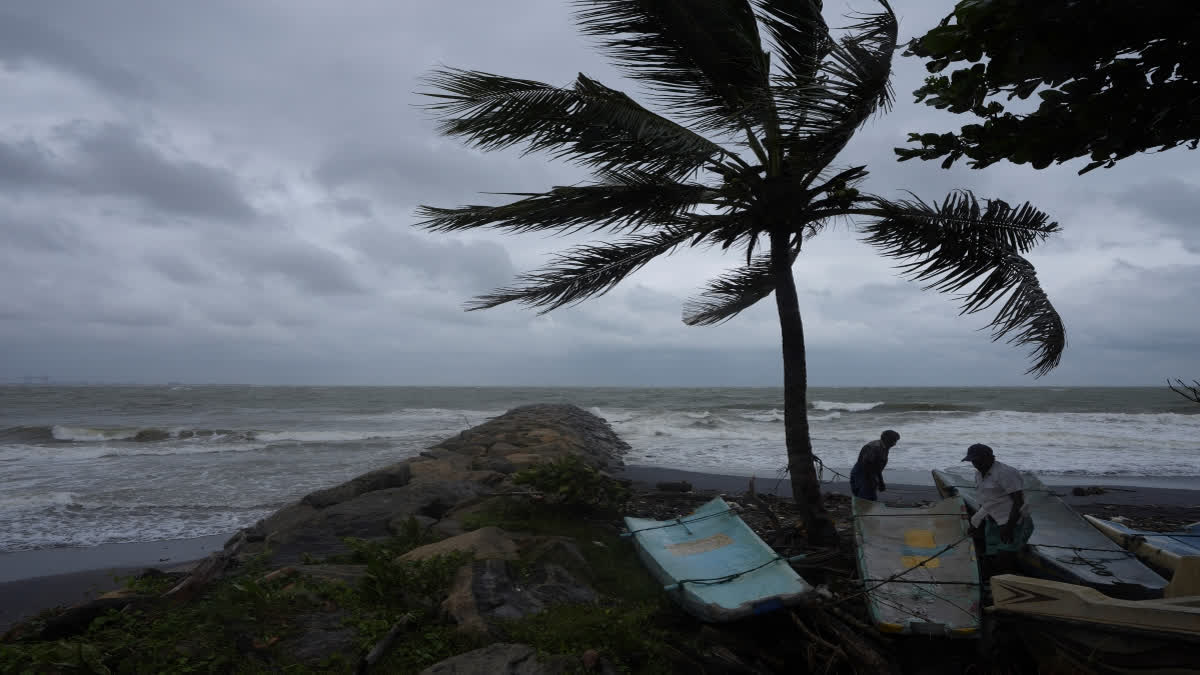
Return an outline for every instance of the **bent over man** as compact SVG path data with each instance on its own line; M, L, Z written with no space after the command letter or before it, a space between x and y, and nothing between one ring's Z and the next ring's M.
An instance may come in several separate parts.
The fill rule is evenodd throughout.
M969 461L976 468L975 483L980 506L970 521L974 531L983 528L984 554L988 564L988 575L1017 570L1017 554L1033 533L1034 523L1023 495L1023 478L1018 470L995 459L993 451L989 446L977 443L970 446L962 461Z
M857 497L872 500L877 500L877 492L886 491L886 485L882 476L882 472L886 466L888 461L889 450L899 441L900 436L895 430L886 430L881 435L880 439L869 442L861 448L858 458L850 474L850 482L852 494Z

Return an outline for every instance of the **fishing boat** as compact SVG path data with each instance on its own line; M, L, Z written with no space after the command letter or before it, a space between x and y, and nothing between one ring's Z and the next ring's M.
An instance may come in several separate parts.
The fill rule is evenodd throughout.
M1164 533L1131 529L1120 523L1085 515L1084 519L1115 543L1131 552L1148 565L1175 574L1183 557L1200 556L1200 523L1191 524L1181 531Z
M1111 598L1094 589L1078 585L1014 575L998 575L989 579L994 603L987 611L1003 623L1010 623L1022 635L1027 646L1040 655L1040 664L1050 672L1117 674L1139 673L1164 675L1200 672L1200 596L1192 595L1164 599L1128 600Z
M1023 471L1025 501L1028 505L1034 522L1034 531L1028 543L1019 554L1020 564L1027 573L1036 577L1091 587L1111 597L1136 600L1162 597L1167 581L1127 551L1099 532L1046 487L1036 475ZM933 477L939 493L944 497L960 495L971 512L979 507L973 472L933 470Z
M880 502L853 498L852 507L859 573L866 588L869 615L876 628L885 633L947 637L978 637L981 619L979 571L973 543L968 533L966 508L961 497L951 497L925 507L911 508L890 507Z
M787 560L779 555L757 536L725 501L718 496L686 516L666 521L628 517L624 521L641 561L677 603L693 616L708 622L727 622L806 602L815 590L792 569Z

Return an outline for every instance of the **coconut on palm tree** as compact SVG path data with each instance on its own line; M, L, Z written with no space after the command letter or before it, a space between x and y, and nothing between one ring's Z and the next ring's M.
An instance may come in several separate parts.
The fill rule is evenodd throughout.
M821 502L807 415L807 375L803 325L791 269L806 241L835 219L849 217L881 254L905 261L901 272L942 292L962 291L962 313L975 313L1002 302L990 325L993 339L1031 347L1031 373L1041 375L1056 367L1065 346L1064 326L1023 255L1059 227L1029 203L1018 207L959 191L938 202L890 199L859 190L867 172L864 166L835 166L836 159L857 129L875 113L889 108L891 63L897 40L897 20L886 0L875 13L856 15L851 25L834 35L822 18L822 0L587 0L576 3L576 22L633 79L645 85L655 111L583 74L567 87L467 70L440 68L427 78L440 131L486 151L516 146L572 161L593 171L590 184L554 187L540 194L514 193L515 200L499 206L421 207L422 227L439 233L488 227L512 233L585 230L614 235L608 242L570 247L544 268L520 276L514 285L475 299L467 309L484 309L515 301L548 311L605 293L654 258L685 247L710 246L736 250L745 264L715 279L684 307L684 323L704 326L726 321L774 292L782 338L786 446L792 490L811 539L827 540L836 535Z

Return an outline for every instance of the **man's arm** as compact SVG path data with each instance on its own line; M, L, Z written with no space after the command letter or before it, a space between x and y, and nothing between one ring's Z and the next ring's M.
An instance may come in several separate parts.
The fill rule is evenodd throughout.
M1021 515L1021 510L1024 504L1023 491L1019 490L1009 494L1012 502L1008 519L1006 523L1001 528L1000 533L1002 542L1007 543L1011 543L1016 526Z

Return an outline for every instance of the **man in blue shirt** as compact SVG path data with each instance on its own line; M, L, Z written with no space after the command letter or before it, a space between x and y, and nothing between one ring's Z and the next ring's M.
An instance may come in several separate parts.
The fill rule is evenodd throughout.
M886 485L882 476L882 472L886 466L888 461L889 450L899 441L900 436L895 430L886 430L881 435L880 439L868 443L861 448L858 458L850 474L850 482L852 494L857 497L872 500L878 500L877 492L886 491Z

